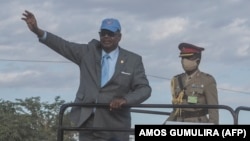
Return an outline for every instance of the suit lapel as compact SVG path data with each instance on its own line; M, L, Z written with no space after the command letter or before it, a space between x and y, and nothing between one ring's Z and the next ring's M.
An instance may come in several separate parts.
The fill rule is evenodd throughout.
M92 77L95 82L97 86L100 86L101 78L101 48L98 46L91 46L93 47L89 47L95 50L93 54L90 53L86 55L85 59L84 57L84 62L86 63L86 67L89 72L90 76Z
M114 74L111 79L111 80L115 78L121 71L124 67L125 64L127 60L127 56L122 48L118 48L120 49L119 52L119 53L116 64Z
M95 57L96 55L95 60L96 60L95 67L95 75L93 75L94 77L94 79L96 83L96 85L101 86L101 58L102 60L101 55L101 51L97 51L99 52L96 52Z

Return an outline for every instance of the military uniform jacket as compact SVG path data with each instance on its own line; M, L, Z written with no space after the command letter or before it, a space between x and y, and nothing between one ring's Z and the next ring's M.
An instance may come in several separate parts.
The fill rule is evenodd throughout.
M195 104L206 105L204 104L213 105L218 105L218 98L216 82L214 78L214 77L209 74L197 70L190 78L184 73L177 75L172 78L172 92L173 98L178 96L178 95L182 90L179 85L178 78L179 77L181 77L181 80L183 84L184 90L184 95L180 104ZM218 109L214 109L210 108L209 110L208 108L208 122L216 124L218 124L219 120L219 116ZM193 111L200 110L202 109L192 108L184 108L181 110L186 111Z

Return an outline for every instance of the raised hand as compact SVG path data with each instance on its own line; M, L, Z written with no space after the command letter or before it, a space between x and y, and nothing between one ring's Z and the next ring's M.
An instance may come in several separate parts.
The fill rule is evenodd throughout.
M39 27L38 27L36 19L34 15L32 15L34 14L28 11L26 9L22 15L25 17L20 18L25 21L29 29L33 32L38 36L40 37L43 36L44 32L43 30L39 29Z

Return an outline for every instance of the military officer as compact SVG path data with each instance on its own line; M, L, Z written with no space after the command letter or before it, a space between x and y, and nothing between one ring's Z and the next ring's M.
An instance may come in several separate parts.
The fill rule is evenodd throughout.
M185 72L177 75L173 77L171 81L172 97L172 104L185 104L206 105L204 104L213 105L218 105L218 98L216 82L213 76L207 73L203 72L199 70L199 63L200 65L202 51L205 49L189 43L180 43L179 46L181 61L182 66ZM198 107L200 108L174 108L167 120L168 121L190 122L197 123L206 123L219 124L219 113L217 108L204 108Z

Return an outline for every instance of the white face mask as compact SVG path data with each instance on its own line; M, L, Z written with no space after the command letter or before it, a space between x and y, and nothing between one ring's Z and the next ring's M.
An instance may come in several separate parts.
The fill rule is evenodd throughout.
M196 69L197 69L198 66L197 61L200 59L198 58L194 60L190 60L185 58L184 57L181 61L183 69L186 71L192 71Z

